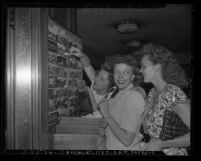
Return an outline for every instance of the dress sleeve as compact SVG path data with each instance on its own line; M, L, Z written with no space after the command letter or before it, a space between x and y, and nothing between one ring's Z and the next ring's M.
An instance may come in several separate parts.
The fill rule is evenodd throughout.
M174 106L181 103L182 104L189 104L190 102L190 101L187 96L179 87L175 86L172 88L171 88L173 95L172 93L172 98L173 106Z
M121 118L120 124L121 128L125 129L132 132L136 132L137 129L140 122L141 115L143 112L145 107L145 103L144 99L141 94L136 91L132 92L129 92L126 99L124 105L124 109Z

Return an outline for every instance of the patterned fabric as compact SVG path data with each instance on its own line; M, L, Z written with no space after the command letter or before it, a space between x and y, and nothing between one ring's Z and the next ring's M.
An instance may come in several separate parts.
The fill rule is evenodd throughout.
M189 132L188 128L186 126L177 114L178 113L175 113L173 109L177 104L182 103L187 104L185 103L190 103L190 101L187 97L185 93L178 87L174 85L168 83L162 93L158 95L158 101L157 101L154 106L153 99L155 91L153 87L147 97L145 115L144 119L143 124L144 127L151 137L153 139L169 140L182 135ZM166 154L173 155L180 154L184 154L187 152L182 148L171 148L167 149L166 150Z
M189 132L189 131L188 127L187 127L176 113L168 110L165 110L164 115L163 121L163 125L162 130L160 134L160 139L163 140L168 140L173 139L177 137L181 136Z

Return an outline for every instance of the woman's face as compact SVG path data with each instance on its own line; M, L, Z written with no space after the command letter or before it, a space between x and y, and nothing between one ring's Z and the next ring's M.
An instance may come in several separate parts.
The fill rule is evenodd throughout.
M114 80L119 89L121 90L129 86L133 79L134 78L133 71L132 67L125 64L123 63L119 63L121 64L116 64L114 67Z
M106 71L102 69L103 70L101 70L96 74L94 83L93 85L93 89L97 91L107 91L107 90L109 86L109 82L110 84L109 79L109 73Z
M144 55L141 60L141 67L140 72L142 73L144 80L144 82L153 82L154 77L155 75L155 71L153 63L149 60L149 56L148 55Z

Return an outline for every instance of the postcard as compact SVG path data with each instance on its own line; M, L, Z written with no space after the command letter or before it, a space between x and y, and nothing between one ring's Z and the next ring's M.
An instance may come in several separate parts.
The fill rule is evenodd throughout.
M57 65L64 67L66 67L66 58L62 57L63 56L58 56L57 59Z
M56 110L57 104L57 100L49 100L48 103L48 111L51 112Z
M57 62L57 54L49 51L48 54L48 61L51 63L56 64Z
M57 76L49 76L48 79L48 87L51 88L56 88L57 86Z
M48 51L53 51L51 52L57 53L58 52L58 48L56 43L53 42L48 40Z
M54 99L58 98L57 97L57 89L56 88L54 89L48 89L48 98L49 100Z

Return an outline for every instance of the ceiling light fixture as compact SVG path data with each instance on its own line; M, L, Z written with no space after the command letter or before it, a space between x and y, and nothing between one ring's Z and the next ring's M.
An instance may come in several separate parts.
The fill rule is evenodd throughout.
M118 32L122 33L127 34L133 33L138 30L138 26L135 21L131 20L124 20L126 21L121 21L117 26L117 28Z

